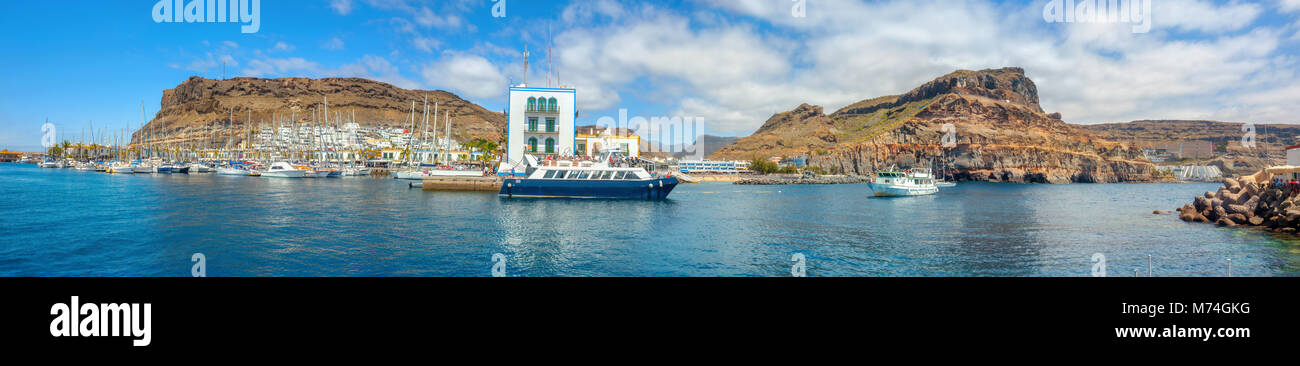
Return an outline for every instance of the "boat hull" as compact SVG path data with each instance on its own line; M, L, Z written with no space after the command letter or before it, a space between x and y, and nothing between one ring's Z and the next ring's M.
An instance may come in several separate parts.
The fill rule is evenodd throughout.
M938 187L932 186L920 186L894 185L875 183L867 183L875 197L893 197L914 196L938 194Z
M479 177L483 176L483 172L476 170L430 170L426 171L412 171L398 172L393 174L394 179L418 180L422 180L427 177Z
M299 170L291 170L289 171L271 171L261 172L260 176L264 177L279 178L303 178L306 172Z
M676 177L645 180L586 180L532 179L508 178L502 184L499 194L504 197L583 198L620 199L638 199L653 200L666 199L669 194L679 182Z

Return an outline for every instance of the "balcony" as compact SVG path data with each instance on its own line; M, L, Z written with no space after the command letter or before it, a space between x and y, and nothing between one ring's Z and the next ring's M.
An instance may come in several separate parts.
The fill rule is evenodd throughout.
M553 108L546 106L527 106L525 113L550 114L559 114L559 108Z

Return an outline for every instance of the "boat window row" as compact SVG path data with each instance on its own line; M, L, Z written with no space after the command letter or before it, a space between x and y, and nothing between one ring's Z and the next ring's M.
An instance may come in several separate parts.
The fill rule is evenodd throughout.
M548 170L543 177L546 179L578 179L601 180L635 180L640 179L635 171L616 171L594 170Z

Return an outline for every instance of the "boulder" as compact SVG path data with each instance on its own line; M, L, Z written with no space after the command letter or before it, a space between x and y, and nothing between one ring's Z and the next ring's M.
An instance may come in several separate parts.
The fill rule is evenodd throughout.
M1231 204L1226 206L1226 212L1230 214L1240 214L1244 215L1249 211L1246 205L1238 204Z
M1193 204L1192 204L1196 211L1202 211L1210 206L1210 201L1207 197L1199 196L1194 199Z
M1243 215L1244 214L1235 213L1227 216L1227 218L1237 225L1244 224L1248 222L1248 218Z
M1253 183L1249 183L1244 186L1245 191L1247 191L1251 196L1255 196L1259 194L1260 194L1261 190L1260 189L1257 185Z
M1194 218L1194 221L1202 223L1209 223L1214 222L1200 213L1197 213Z
M1206 216L1216 220L1221 218L1225 218L1228 214L1223 206L1217 206L1211 211L1213 215L1208 215Z
M1248 219L1248 223L1251 225L1255 226L1259 226L1263 224L1265 220L1261 217L1257 216L1255 216Z
M1236 224L1232 222L1232 221L1225 217L1221 218L1214 223L1218 226L1229 227L1236 226Z
M1224 204L1237 204L1246 201L1242 198L1242 194L1229 192L1221 195Z
M1239 189L1240 187L1240 183L1237 179L1233 178L1225 178L1224 181L1224 187L1228 188L1229 190L1233 190L1234 188Z
M1249 217L1254 215L1260 204L1261 199L1257 196L1246 201L1243 205L1247 211L1243 213Z
M1213 198L1215 198L1215 193L1210 191L1206 191L1204 195L1202 196L1208 199Z

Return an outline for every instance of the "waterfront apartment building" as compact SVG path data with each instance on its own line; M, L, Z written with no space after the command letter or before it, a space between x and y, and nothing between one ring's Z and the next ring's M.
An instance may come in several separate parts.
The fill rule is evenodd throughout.
M550 156L569 156L576 155L575 146L576 90L571 88L551 88L529 87L523 84L509 88L507 114L508 118L506 156L499 170L506 173L512 167L521 165L525 155Z
M677 163L679 172L690 174L693 173L718 174L735 174L749 172L749 163L744 161L722 161L700 160L682 160Z

